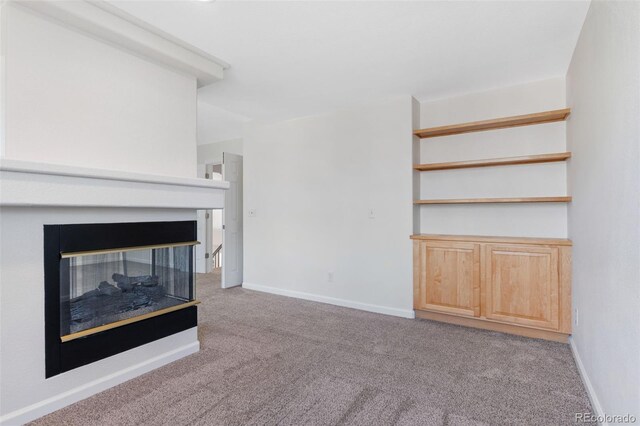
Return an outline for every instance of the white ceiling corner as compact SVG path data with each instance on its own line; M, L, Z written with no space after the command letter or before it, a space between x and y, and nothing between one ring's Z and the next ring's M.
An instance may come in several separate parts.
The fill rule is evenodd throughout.
M434 1L394 2L341 1L282 2L260 1L110 1L115 5L136 17L214 56L223 58L231 64L222 81L199 90L199 105L205 105L199 115L199 128L204 136L200 142L228 139L227 135L236 135L246 120L274 121L309 115L403 94L412 95L421 101L565 75L589 5L588 1L468 1L464 2Z

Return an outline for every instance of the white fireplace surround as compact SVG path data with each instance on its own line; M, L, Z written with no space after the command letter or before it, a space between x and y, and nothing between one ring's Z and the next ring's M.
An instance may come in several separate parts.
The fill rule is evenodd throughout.
M2 159L0 163L0 306L0 376L0 425L22 424L161 366L198 351L197 327L167 337L45 380L44 318L43 224L194 220L198 209L222 208L228 182L121 172Z
M196 150L197 88L222 80L229 65L99 0L70 1L0 0L0 425L15 425L25 423L199 350L198 331L195 327L46 379L45 374L44 285L44 224L65 224L184 221L197 219L198 210L223 208L227 182L197 179Z
M174 177L97 169L5 159L0 159L0 206L5 207L27 206L82 207L193 209L191 210L222 208L223 190L230 188L228 182L193 178Z

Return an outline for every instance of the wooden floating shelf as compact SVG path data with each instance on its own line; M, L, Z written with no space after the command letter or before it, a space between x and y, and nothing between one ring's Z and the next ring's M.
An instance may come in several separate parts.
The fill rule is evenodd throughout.
M414 204L422 205L437 204L470 204L503 203L540 203L563 202L568 202L572 201L572 196L561 196L559 197L533 197L511 198L482 198L460 199L444 199L422 200L415 201Z
M555 110L537 113L515 116L451 125L428 128L414 131L414 135L420 138L424 138L453 135L471 132L482 131L505 128L547 123L565 120L570 113L570 107L565 109Z
M497 158L489 159L464 161L454 162L436 163L422 164L414 166L414 169L420 171L426 171L456 169L482 167L510 165L527 164L564 161L571 157L571 152L558 153L514 157Z

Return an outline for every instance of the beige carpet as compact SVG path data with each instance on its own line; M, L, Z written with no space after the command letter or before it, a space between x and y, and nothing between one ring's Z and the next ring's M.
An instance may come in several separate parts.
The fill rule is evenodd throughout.
M568 345L529 339L420 320L408 320L235 288L219 290L219 275L211 274L198 277L198 297L203 301L199 309L201 352L154 371L38 420L35 425L330 425L339 424L366 425L573 425L575 413L591 410Z

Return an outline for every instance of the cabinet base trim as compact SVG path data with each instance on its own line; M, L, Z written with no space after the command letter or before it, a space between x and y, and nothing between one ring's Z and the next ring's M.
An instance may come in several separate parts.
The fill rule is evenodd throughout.
M501 323L479 318L474 318L421 310L415 310L415 314L416 318L430 320L452 324L512 334L528 337L554 341L564 343L568 343L568 339L569 335L557 332L524 327L515 325Z

